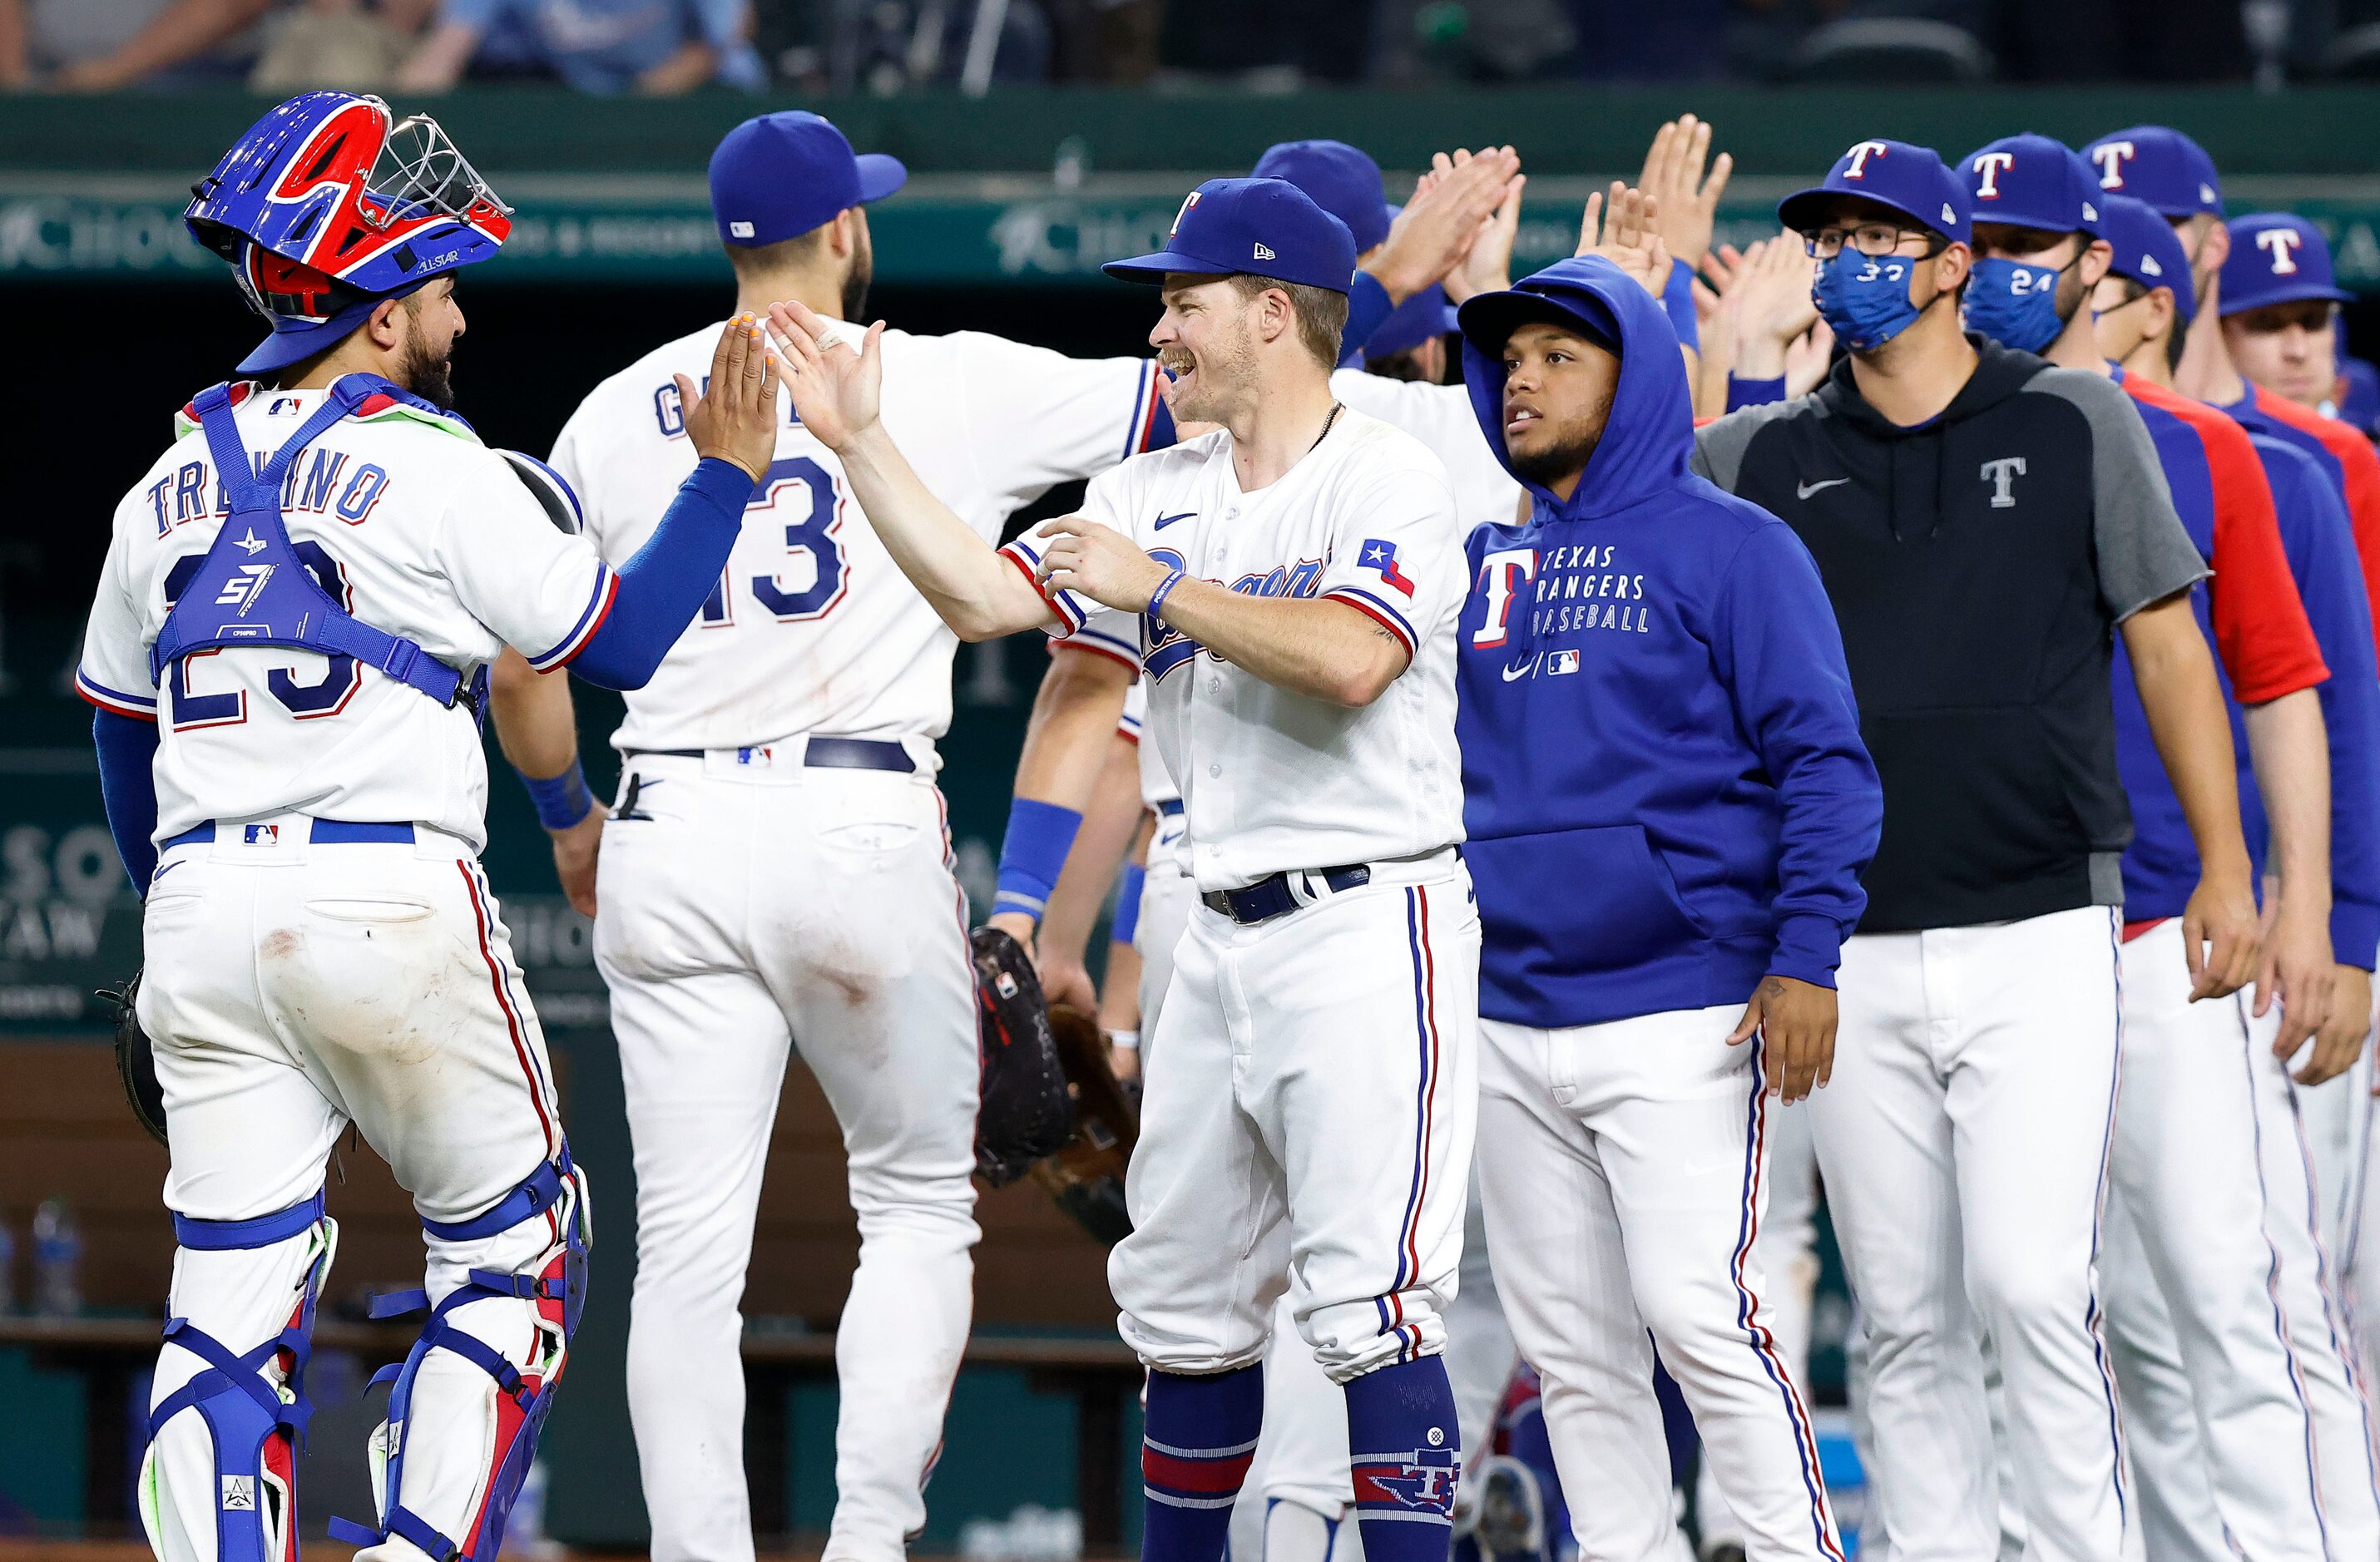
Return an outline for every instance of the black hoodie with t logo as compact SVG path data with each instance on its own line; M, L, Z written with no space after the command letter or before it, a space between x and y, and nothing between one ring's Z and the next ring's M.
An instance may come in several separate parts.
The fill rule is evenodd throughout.
M1865 741L1884 783L1882 843L1866 875L1863 932L1902 931L2012 920L2123 899L2119 862L2132 829L2117 768L2109 684L2112 628L2131 613L2185 589L2209 572L2177 515L2147 430L2128 396L2111 381L1971 337L1982 357L1973 376L1939 417L1912 429L1890 424L1860 396L1846 358L1811 396L1733 413L1700 431L1694 470L1788 521L1816 559L1842 634Z

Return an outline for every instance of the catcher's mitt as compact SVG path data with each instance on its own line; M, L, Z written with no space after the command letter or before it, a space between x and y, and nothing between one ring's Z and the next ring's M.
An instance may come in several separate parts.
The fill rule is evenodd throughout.
M1049 1022L1074 1108L1074 1131L1062 1148L1032 1167L1034 1178L1049 1190L1062 1209L1101 1242L1111 1247L1132 1232L1124 1198L1124 1170L1137 1140L1136 1112L1109 1062L1107 1047L1092 1016L1062 1004L1049 1010Z
M976 1146L978 1174L996 1188L1019 1180L1034 1162L1065 1145L1072 1127L1066 1081L1055 1050L1040 984L1030 959L1013 937L990 926L978 926L970 936L978 998L980 1095Z
M140 975L137 972L121 991L99 990L95 996L115 1005L115 1052L120 1078L135 1117L142 1128L161 1144L168 1142L161 1084L156 1074L151 1042L137 1018L137 999Z

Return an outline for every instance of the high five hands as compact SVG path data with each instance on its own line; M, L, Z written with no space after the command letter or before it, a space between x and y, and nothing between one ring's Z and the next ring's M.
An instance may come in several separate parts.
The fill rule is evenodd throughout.
M726 458L748 473L756 483L765 475L774 456L779 423L777 367L758 317L745 312L729 321L717 345L706 392L699 392L686 375L674 375L687 434L700 458Z

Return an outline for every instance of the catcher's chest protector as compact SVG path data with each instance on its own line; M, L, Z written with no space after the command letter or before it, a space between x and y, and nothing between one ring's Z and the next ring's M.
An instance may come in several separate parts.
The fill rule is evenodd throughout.
M193 400L230 510L213 542L194 568L178 564L166 585L174 599L151 653L151 670L162 688L168 668L195 652L229 646L281 647L329 657L333 669L322 686L330 699L349 691L361 662L446 706L468 701L475 712L484 708L484 672L471 678L435 658L415 642L359 622L334 592L337 575L326 563L321 579L289 536L282 516L281 487L303 449L373 396L394 394L395 388L371 375L346 375L292 437L269 458L252 461L234 420L233 408L247 388L217 384Z

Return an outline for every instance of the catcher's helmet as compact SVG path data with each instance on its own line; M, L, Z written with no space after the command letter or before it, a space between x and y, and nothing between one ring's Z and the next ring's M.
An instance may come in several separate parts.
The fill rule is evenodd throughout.
M493 256L509 233L509 212L432 119L419 115L396 123L382 99L319 90L290 98L258 120L194 189L184 221L197 240L231 263L249 302L272 324L273 334L238 367L248 372L285 367L334 345L381 300L409 293L435 277Z

